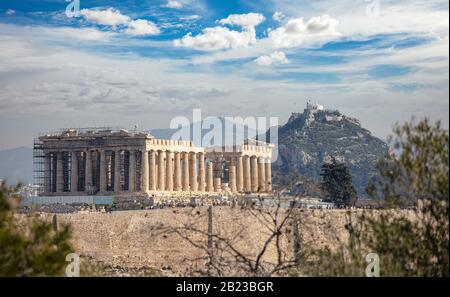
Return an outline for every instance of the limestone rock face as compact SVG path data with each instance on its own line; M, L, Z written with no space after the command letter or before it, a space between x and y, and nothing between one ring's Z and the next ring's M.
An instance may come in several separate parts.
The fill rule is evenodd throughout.
M348 166L353 179L354 185L360 197L367 196L365 190L368 180L377 173L375 163L387 153L388 147L385 142L372 135L370 131L362 127L358 119L348 117L335 110L318 109L310 106L301 113L293 113L287 123L279 128L278 135L279 155L273 167L274 175L274 182L290 174L297 173L312 179L320 180L321 165L334 157Z

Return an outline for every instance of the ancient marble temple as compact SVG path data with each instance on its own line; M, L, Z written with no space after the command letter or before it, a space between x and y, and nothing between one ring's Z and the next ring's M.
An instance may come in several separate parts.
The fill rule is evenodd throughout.
M122 195L156 195L160 194L171 195L183 194L196 195L216 193L263 193L272 191L271 170L271 160L272 146L266 143L257 141L247 141L240 146L207 148L195 146L191 141L156 139L148 133L138 132L130 132L126 130L99 130L69 129L60 133L38 137L42 145L44 167L43 196Z

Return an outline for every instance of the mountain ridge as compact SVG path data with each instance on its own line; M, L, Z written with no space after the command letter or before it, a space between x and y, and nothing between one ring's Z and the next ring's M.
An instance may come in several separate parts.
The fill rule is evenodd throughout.
M322 105L309 103L302 113L293 113L285 125L279 127L278 136L278 156L273 169L275 178L281 178L287 174L296 174L320 181L321 164L328 162L333 156L338 161L344 163L349 168L354 184L359 196L366 197L366 187L368 182L372 177L377 175L376 164L388 151L388 147L386 143L373 135L369 130L362 127L359 120L345 115L336 110L325 110Z

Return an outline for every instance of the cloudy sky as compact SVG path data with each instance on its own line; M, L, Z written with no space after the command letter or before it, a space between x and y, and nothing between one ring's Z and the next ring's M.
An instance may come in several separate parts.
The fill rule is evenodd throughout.
M31 145L33 136L45 131L57 130L62 127L108 126L132 127L137 123L141 130L168 127L172 117L179 115L191 116L193 108L202 108L203 115L232 116L278 116L281 124L287 120L291 112L302 111L308 99L360 119L363 125L381 138L388 136L393 123L426 116L441 120L448 128L449 64L449 13L448 0L360 0L320 1L287 0L235 1L177 0L70 1L60 0L1 0L0 6L0 149Z

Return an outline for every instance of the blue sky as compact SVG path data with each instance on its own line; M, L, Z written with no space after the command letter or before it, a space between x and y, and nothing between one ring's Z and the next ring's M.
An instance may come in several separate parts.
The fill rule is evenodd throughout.
M0 125L1 149L31 144L32 136L41 132L71 126L117 126L132 127L135 123L144 129L167 127L174 116L191 114L193 108L202 108L204 115L229 116L278 116L283 124L292 112L303 110L307 100L317 101L329 108L337 108L346 114L359 118L364 126L380 137L387 137L394 123L427 116L435 120L440 119L448 128L449 10L447 1L388 0L294 1L209 1L187 0L135 1L96 1L80 0L80 9L75 16L66 14L66 8L71 2L63 0L31 1L0 1Z

